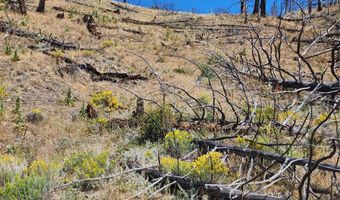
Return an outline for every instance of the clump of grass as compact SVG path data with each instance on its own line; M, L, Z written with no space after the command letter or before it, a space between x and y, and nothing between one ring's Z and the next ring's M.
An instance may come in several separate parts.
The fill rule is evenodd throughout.
M165 108L161 108L151 109L145 113L145 114L142 118L143 125L142 129L143 131L140 137L140 142L150 141L152 142L156 142L160 140L164 139L165 135L168 131L170 129L171 129L175 121L175 116L173 112L170 108L166 107Z
M53 180L53 175L57 166L58 165L51 165L47 164L44 160L35 160L29 165L25 167L26 163L15 157L7 155L0 159L0 174L2 182L1 181L0 195L1 199L42 199L45 193L48 191L52 184Z
M14 108L13 112L16 116L15 122L16 126L17 127L15 127L17 131L19 131L23 130L24 126L25 126L24 121L24 119L21 109L22 102L20 97L17 97L16 100L15 104L15 108Z
M1 119L4 115L5 111L4 101L7 95L7 93L5 89L5 88L0 86L0 117Z
M83 52L82 50L82 55L86 57L89 57L93 55L94 53L94 51L90 50L84 50Z
M72 108L75 104L76 99L75 98L72 92L71 88L69 88L66 95L65 100L64 98L64 103L69 106L72 106Z
M191 72L191 71L184 67L178 67L174 69L173 72L180 74L190 74Z
M73 7L65 9L67 10L69 19L75 18L73 17L78 14L79 14L79 12L76 8Z
M42 113L39 109L32 109L32 110L27 116L27 120L28 122L36 124L42 122L44 119L44 117Z
M102 42L100 46L103 48L107 48L112 47L114 46L114 42L110 40L106 40Z
M110 159L108 152L104 151L96 155L92 152L81 152L73 153L70 157L65 160L63 170L67 175L66 179L74 178L78 179L93 178L99 177L107 173L112 169L115 164L115 161ZM84 181L77 186L80 187L82 191L89 191L98 188L98 185L94 182Z
M12 53L12 49L8 42L6 40L4 47L4 51L5 55L11 55Z
M15 50L14 53L11 58L12 62L17 62L21 60L21 58L19 56L18 50Z

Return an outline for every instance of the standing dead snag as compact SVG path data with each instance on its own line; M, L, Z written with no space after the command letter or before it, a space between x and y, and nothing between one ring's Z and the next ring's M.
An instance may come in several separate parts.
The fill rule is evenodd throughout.
M44 13L45 11L45 0L39 0L39 4L37 10L36 8L36 12Z
M101 37L101 33L97 31L97 26L94 19L92 15L87 15L86 13L83 18L83 22L86 23L86 26L89 32L93 35L98 36L99 40Z

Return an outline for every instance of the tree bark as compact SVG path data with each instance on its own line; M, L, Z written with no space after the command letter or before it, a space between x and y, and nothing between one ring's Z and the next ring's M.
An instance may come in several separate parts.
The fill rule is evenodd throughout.
M37 10L36 8L36 12L39 12L44 13L45 11L45 0L39 0L39 4Z
M261 7L261 16L264 17L266 16L266 0L261 0L260 9Z
M289 9L289 0L285 0L285 13L288 13Z
M317 11L322 11L322 1L320 0L318 0L318 6Z
M312 0L308 0L308 13L311 14L312 12Z
M254 5L253 13L254 15L259 14L259 0L255 0Z
M243 14L245 10L245 0L241 0L241 5L240 10L241 8L241 14Z

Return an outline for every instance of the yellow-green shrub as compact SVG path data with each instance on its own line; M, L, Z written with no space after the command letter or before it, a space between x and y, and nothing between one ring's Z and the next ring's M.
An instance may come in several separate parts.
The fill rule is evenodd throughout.
M0 118L3 116L5 111L4 100L7 95L7 93L5 89L5 88L0 86Z
M193 161L184 161L171 157L165 157L161 158L161 164L162 170L178 175L185 176L183 175L188 175L198 181L205 182L215 182L227 176L229 172L229 168L227 167L222 159L224 154L217 152L210 152L199 157Z
M184 155L185 153L189 153L189 152L192 148L192 143L191 145L192 140L192 136L189 132L185 131L175 130L176 131L169 132L165 137L165 148L169 154L178 158Z
M290 116L291 116L291 120L296 120L298 118L297 114L293 114L293 111L292 110L288 110L283 112L282 112L278 114L278 120L279 122L283 122Z
M103 152L97 155L92 152L80 152L72 154L69 158L65 160L63 170L67 174L69 178L75 177L79 179L100 177L110 170L113 164L113 161L110 162L109 157L109 152ZM97 185L95 183L84 181L86 182L82 182L80 186L82 191L86 191L96 189Z
M114 46L114 42L110 40L106 40L102 42L101 45L102 48L106 48Z
M201 181L206 182L212 182L216 181L219 177L224 177L228 174L229 170L222 159L223 158L223 154L218 152L210 152L197 158L197 160L193 163L195 175L198 176Z
M186 175L192 171L193 169L193 163L188 161L182 161L172 157L166 156L168 157L162 157L160 162L161 164L161 166L164 171L179 175Z
M44 193L48 191L52 184L53 179L52 172L53 167L42 160L35 160L28 166L24 168L25 162L13 156L5 155L0 160L0 175L1 179L0 190L0 199L12 200L21 199L42 199ZM8 177L4 179L5 171L12 173L7 173Z
M114 96L112 91L106 90L93 94L90 100L90 104L98 108L103 108L107 111L110 111L118 109L120 106L120 104L116 96Z

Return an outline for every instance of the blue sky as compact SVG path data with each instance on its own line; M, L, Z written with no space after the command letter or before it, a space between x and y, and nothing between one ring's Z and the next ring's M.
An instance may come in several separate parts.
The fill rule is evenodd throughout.
M197 13L208 13L215 12L219 9L222 9L227 10L231 13L239 13L240 11L240 0L128 0L128 3L132 4L145 6L149 7L154 5L156 1L156 3L162 5L170 5L176 9L176 10L185 11L193 11ZM280 0L267 0L267 10L269 11L271 7L275 1L279 4ZM250 11L252 10L251 6L253 1L250 1L249 9Z

